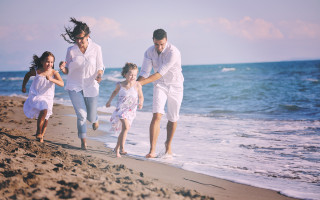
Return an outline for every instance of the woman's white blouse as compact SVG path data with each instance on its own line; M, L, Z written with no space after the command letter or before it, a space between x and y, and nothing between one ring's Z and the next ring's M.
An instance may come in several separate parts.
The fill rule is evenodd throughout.
M98 70L104 70L105 68L103 64L102 54L101 47L95 43L89 38L88 41L88 46L84 55L80 50L77 44L74 45L68 48L66 58L66 66L68 69L67 82L64 90L72 90L78 92L82 90L84 97L93 97L98 96L99 92L99 83L95 80L97 76Z

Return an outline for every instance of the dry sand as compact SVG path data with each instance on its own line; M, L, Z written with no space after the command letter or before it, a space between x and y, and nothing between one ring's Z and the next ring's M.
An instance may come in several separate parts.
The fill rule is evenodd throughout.
M80 150L80 141L77 137L76 118L68 115L74 115L73 107L54 105L53 114L49 121L44 143L40 143L35 140L36 120L26 118L22 110L24 99L16 97L0 97L0 199L205 199L228 200L285 200L294 199L282 195L275 191L239 184L209 176L184 170L163 164L150 161L146 159L139 159L126 156L117 159L111 149L105 147L103 143L91 140L88 141L88 151ZM101 136L108 133L89 129L88 136Z

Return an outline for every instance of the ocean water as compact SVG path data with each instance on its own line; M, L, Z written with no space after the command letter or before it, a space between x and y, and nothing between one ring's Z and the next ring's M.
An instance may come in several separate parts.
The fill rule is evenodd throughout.
M173 141L173 157L164 157L164 144L166 137L166 116L163 117L157 148L158 157L153 160L185 169L241 183L275 190L285 195L305 199L320 199L320 61L294 61L284 62L183 66L183 72L185 79L184 99L182 104L181 115ZM143 87L145 99L144 108L139 110L127 137L126 149L130 155L142 159L149 151L149 126L152 115L152 83ZM104 106L115 86L116 82L123 80L120 74L120 69L107 69L100 86L99 110L111 113L114 109L116 98L109 109ZM0 95L28 96L21 93L21 85L25 72L0 72ZM114 148L118 136L111 132L109 123L110 115L100 115L100 120L107 122L99 127L108 133L101 138L91 137L91 139L102 141L110 148ZM55 102L67 105L71 105L68 95L63 89L56 86ZM32 81L28 82L28 89Z

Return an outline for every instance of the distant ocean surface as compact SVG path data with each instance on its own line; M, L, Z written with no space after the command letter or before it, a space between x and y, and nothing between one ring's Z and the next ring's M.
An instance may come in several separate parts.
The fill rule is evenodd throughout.
M285 195L305 199L320 200L320 61L294 61L290 62L282 62L183 66L183 72L185 79L184 88L184 98L181 110L181 116L173 141L174 158L165 158L164 153L164 143L166 136L166 120L165 115L161 125L161 132L158 140L157 151L159 157L154 160L185 169L241 183L275 190ZM144 108L138 112L128 135L126 149L131 156L143 158L149 150L149 126L152 115L152 83L143 87L145 99ZM116 82L123 80L120 74L121 69L113 69L107 68L100 86L99 111L112 112L115 107L105 108L104 106L115 86ZM28 97L20 91L22 82L25 72L0 72L0 95ZM104 137L90 137L93 139L103 141L109 148L114 148L118 136L110 132L109 115L102 115L99 120L108 122L99 127L109 133ZM67 92L62 88L56 85L55 102L67 105L71 105ZM29 89L32 81L30 80L26 88ZM66 80L66 76L62 75L62 79ZM116 105L116 98L112 105Z

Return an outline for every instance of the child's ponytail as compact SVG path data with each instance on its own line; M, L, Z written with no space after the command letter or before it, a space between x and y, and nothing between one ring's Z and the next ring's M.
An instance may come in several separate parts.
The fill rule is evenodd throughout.
M38 68L42 68L42 65L40 59L37 55L34 54L33 57L33 62L32 60L30 70L36 70Z

